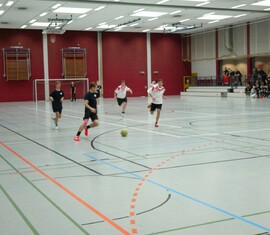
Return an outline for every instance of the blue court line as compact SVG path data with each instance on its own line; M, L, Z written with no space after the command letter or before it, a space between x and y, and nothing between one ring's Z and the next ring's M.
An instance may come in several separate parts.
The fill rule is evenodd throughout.
M270 232L270 228L268 228L266 227L251 221L227 211L210 204L183 193L175 190L164 185L158 183L154 181L147 179L144 180L159 187L167 190L183 197L198 203L212 209L222 213L239 220L243 222L266 231ZM134 176L139 179L143 179L145 178L135 173L131 173L124 169L104 161L96 158L90 155L85 153L84 155L96 161L109 166L116 169L120 171L128 174Z

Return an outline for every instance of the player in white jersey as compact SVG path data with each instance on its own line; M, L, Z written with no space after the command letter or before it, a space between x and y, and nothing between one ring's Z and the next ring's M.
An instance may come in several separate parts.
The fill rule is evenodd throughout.
M120 85L115 89L114 93L114 97L117 98L118 105L121 106L122 106L122 113L125 113L126 105L127 107L127 99L126 95L128 91L129 92L132 94L132 90L124 84L126 83L124 82L126 81L122 80Z
M160 78L157 82L157 84L152 86L148 89L148 93L151 98L152 98L152 102L149 108L150 108L150 112L152 115L157 108L155 127L158 127L158 122L160 117L160 113L162 108L163 98L165 99L166 97L163 95L165 91L165 89L163 86L163 80L161 79Z

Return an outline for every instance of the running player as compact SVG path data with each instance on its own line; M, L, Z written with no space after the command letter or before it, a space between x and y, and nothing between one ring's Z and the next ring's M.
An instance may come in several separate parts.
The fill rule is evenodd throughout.
M51 93L49 98L52 103L52 107L53 111L55 114L55 118L53 118L53 119L55 123L55 130L58 130L58 122L61 117L62 109L63 109L62 102L64 99L64 93L62 89L61 91L61 83L60 81L56 81L55 86L55 90Z
M84 99L85 113L83 118L83 122L79 128L79 129L75 137L74 138L75 141L80 141L80 135L83 130L84 130L85 136L88 136L88 130L89 128L93 128L99 125L99 123L97 113L97 99L96 101L97 95L97 85L94 81L90 84L90 88L89 92L86 93ZM92 121L93 122L89 125L87 125L90 117Z
M121 107L122 107L122 112L124 115L125 111L127 104L127 100L126 93L129 92L132 94L133 93L131 89L125 85L125 81L123 80L122 80L120 85L115 89L114 93L114 97L117 98L118 105Z
M150 112L152 115L157 108L157 110L155 126L156 127L160 126L158 124L158 122L160 117L160 113L162 108L163 98L165 99L167 98L163 95L165 91L165 89L163 86L163 80L161 79L160 78L157 82L157 84L152 86L148 89L148 93L151 98L152 98L152 102L149 108L150 108Z

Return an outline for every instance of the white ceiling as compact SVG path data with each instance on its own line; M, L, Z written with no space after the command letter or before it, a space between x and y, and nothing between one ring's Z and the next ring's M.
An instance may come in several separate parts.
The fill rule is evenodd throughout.
M179 26L198 26L198 28L181 31L174 33L191 33L203 31L231 25L236 25L250 21L252 22L267 19L270 15L270 9L267 12L265 9L270 8L270 0L268 6L257 6L251 4L259 1L254 0L208 0L209 4L201 6L195 6L207 0L170 0L162 4L156 4L161 0L119 0L121 1L109 0L106 1L100 0L93 1L89 0L68 0L64 1L36 0L14 0L14 4L9 7L5 6L8 0L0 0L0 5L2 4L0 11L4 11L0 16L0 28L20 29L25 24L27 29L46 29L46 27L34 27L29 22L34 19L38 22L49 22L49 19L62 19L66 20L70 19L72 15L72 23L68 24L63 27L64 30L75 30L84 31L87 27L89 31L103 31L106 29L97 28L99 24L105 22L109 25L124 26L120 31L123 32L142 32L145 30L150 30L147 32L156 32L160 33L174 24L179 24L180 20L190 19ZM52 8L56 3L60 3L62 7L92 8L83 19L78 17L82 14L65 14L61 13L56 14ZM142 8L146 11L164 12L165 14L157 19L149 21L150 18L145 17L131 16L137 10ZM196 19L212 12L215 12L214 15L221 15L230 16L230 18L209 24L212 20L208 20ZM246 4L245 6L235 9L230 8L242 4ZM120 28L115 27L106 31L112 32ZM106 6L102 10L96 11L94 10L101 6ZM181 9L181 12L174 15L170 13ZM48 14L42 17L39 15L46 11ZM245 14L245 16L236 18L233 17ZM155 30L163 25L168 25L163 27L159 30ZM114 19L120 16L124 17L120 19ZM132 26L133 23L139 23L135 26Z

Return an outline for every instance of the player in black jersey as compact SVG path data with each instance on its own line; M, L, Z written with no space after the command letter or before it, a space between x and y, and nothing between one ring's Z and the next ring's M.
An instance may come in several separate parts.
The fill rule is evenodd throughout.
M83 130L84 130L85 136L88 136L88 129L91 128L98 126L99 124L97 113L97 83L94 83L94 82L90 84L90 88L89 92L86 93L84 99L85 113L83 119L83 124L80 126L78 131L75 137L74 138L75 141L80 141L80 135ZM92 121L93 122L89 125L87 125L90 117Z

